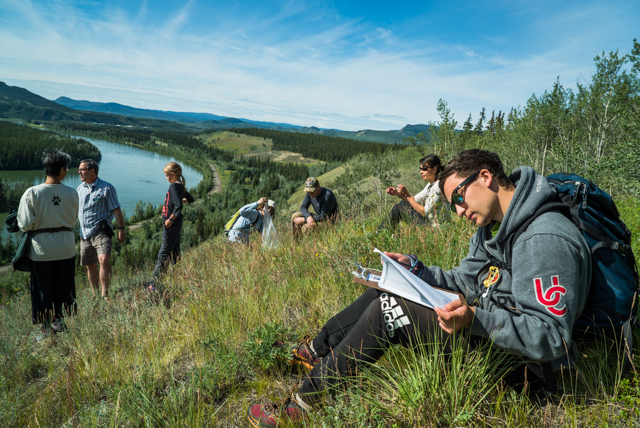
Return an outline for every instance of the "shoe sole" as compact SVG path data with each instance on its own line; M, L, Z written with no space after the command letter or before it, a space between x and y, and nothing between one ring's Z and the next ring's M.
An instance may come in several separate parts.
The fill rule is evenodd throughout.
M289 362L289 364L293 365L302 366L306 368L306 369L310 371L315 367L305 359L299 358L297 355L296 351L294 351L294 355L293 356Z

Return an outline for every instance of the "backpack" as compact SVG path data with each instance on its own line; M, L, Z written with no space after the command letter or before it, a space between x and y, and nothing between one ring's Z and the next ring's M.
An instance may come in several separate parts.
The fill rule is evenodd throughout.
M225 225L223 233L224 237L228 237L230 231L240 215L240 210L238 210Z
M597 330L606 333L610 332L618 335L630 322L634 322L638 306L639 281L635 258L631 246L631 233L620 217L618 210L610 195L605 192L592 182L578 175L569 173L558 173L546 178L557 193L558 199L543 204L510 238L510 242L507 248L513 248L513 244L535 218L548 211L562 211L580 230L591 251L592 259L592 276L590 290L583 312L575 322L574 329L581 332ZM507 265L511 267L511 253L507 257ZM628 327L625 336L629 332Z
M8 207L10 208L10 212L6 219L5 220L5 225L7 232L11 233L15 233L19 231L20 230L18 225L17 218L17 211L13 211L13 207Z
M240 215L240 210L238 210L230 219L225 225L224 229L223 234L224 237L228 237L230 231L234 225ZM256 224L258 219L256 219L256 221L252 223L249 227L251 227Z

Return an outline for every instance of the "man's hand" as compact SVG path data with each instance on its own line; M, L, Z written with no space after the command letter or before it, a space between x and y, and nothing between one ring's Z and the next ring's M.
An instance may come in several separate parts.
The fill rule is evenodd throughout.
M295 217L293 221L295 225L300 225L306 222L304 217Z
M434 308L434 310L438 316L439 324L442 330L449 334L451 334L463 328L467 328L470 326L475 314L475 308L468 305L460 299L458 299L448 304L441 308Z
M411 259L403 254L399 253L396 253L384 252L385 255L401 264L408 270L410 269L411 263Z
M124 229L119 229L118 232L118 241L119 243L123 243L126 239L126 237Z
M306 220L307 225L309 228L313 228L315 226L315 222L312 216L308 216Z
M258 205L260 206L264 206L264 204L268 202L268 198L267 197L264 197L260 198L257 202Z
M167 220L165 220L164 224L167 229L170 229L173 224L173 223L169 217Z

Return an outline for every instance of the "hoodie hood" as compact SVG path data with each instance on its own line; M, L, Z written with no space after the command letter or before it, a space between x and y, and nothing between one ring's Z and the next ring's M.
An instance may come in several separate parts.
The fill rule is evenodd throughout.
M504 254L503 246L508 237L522 224L532 216L540 206L544 204L548 199L554 198L556 194L547 181L545 177L535 172L532 168L522 166L513 171L509 178L516 185L516 190L498 231L495 237L486 241L486 245L491 248L499 250L499 254L495 254L495 251L491 251L495 256ZM490 237L490 231L493 226L493 223L484 228L484 236Z

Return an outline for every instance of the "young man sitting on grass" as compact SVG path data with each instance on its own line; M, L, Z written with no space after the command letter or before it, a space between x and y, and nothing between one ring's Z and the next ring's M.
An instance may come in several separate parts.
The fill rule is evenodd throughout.
M431 309L375 289L368 289L353 303L329 320L314 339L307 338L293 350L292 360L312 368L299 389L281 405L252 405L247 412L254 427L275 427L283 417L295 424L302 421L322 393L340 381L339 375L352 375L361 362L374 363L385 353L385 349L394 344L424 343L440 329L447 335L463 329L471 344L486 340L513 354L533 362L553 362L567 357L567 350L571 349L573 325L585 305L591 276L591 253L579 230L562 213L551 211L538 216L513 244L511 271L496 268L505 258L511 235L543 204L555 194L544 177L527 167L519 167L507 178L498 155L487 151L475 149L462 152L450 162L440 176L440 186L453 211L480 226L470 242L469 254L450 272L436 266L426 267L415 256L386 252L391 258L411 266L410 270L431 285L459 293L466 297L466 302L457 300L441 308Z

